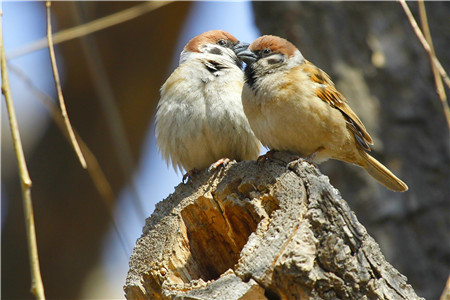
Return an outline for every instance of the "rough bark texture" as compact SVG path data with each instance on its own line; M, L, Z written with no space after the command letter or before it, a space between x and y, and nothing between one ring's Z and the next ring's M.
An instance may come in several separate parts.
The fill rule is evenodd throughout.
M351 299L419 299L405 277L386 261L378 245L359 222L337 190L330 185L328 178L307 162L301 161L288 164L293 155L286 153L276 153L274 157L261 166L254 162L233 163L213 172L205 171L195 176L186 184L180 184L172 195L158 204L152 216L147 219L142 237L138 240L130 260L130 268L124 289L128 299Z
M449 133L439 99L436 93L428 56L412 30L411 26L398 2L264 2L253 2L256 23L262 34L274 34L287 38L297 46L306 58L331 75L337 86L366 126L375 141L372 154L406 182L410 188L408 192L393 194L376 183L360 169L333 160L320 165L320 169L330 177L330 181L342 194L368 231L378 242L387 259L402 273L406 275L418 294L428 299L439 299L450 271L450 179ZM450 2L425 2L427 13L436 53L446 70L450 71L450 17ZM419 23L420 21L416 2L408 2Z

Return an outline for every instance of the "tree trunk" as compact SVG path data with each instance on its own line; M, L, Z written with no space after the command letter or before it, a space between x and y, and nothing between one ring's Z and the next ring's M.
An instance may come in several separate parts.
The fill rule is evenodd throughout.
M172 195L158 204L152 216L147 219L142 237L138 240L130 260L130 268L124 289L127 299L334 299L419 299L404 277L386 261L378 245L359 222L337 190L330 185L328 178L320 173L317 168L302 160L289 164L292 154L276 152L274 157L265 162L262 166L255 162L232 163L215 171L204 171L190 179L187 184L180 184Z

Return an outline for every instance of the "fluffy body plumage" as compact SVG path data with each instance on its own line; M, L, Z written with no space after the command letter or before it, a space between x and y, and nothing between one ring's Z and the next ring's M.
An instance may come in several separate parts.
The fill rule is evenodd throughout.
M245 71L246 81L242 95L243 107L253 131L263 144L272 149L289 151L309 158L318 164L330 158L340 160L363 167L367 172L391 190L398 191L407 191L407 186L384 166L368 154L372 140L361 121L348 105L346 100L335 88L333 83L327 74L306 60L295 46L286 40L275 36L263 36L254 41L247 51L242 51L237 54L248 64Z
M244 80L241 64L233 49L239 46L239 42L229 33L215 30L204 33L192 39L185 47L180 57L180 65L170 76L161 88L161 98L158 105L156 116L156 136L159 149L167 163L171 162L175 170L183 168L187 171L194 169L203 169L222 158L227 158L239 160L249 160L257 158L261 145L253 133L243 111L241 96Z

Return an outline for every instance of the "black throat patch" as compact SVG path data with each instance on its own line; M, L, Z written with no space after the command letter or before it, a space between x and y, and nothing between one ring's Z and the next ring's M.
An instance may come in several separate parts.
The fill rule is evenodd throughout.
M245 75L246 82L254 91L255 89L255 85L257 78L254 68L253 69L251 65L247 65L244 71Z

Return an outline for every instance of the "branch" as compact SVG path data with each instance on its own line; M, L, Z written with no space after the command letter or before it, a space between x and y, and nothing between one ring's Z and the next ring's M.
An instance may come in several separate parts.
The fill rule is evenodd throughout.
M180 184L172 195L158 204L152 216L147 219L142 236L137 242L129 263L130 267L124 289L127 299L354 299L419 299L404 277L386 261L378 245L359 222L339 193L316 168L303 160L286 167L292 155L285 153L277 153L261 167L257 163L248 161L231 164L211 174L206 170L195 176L186 185Z
M426 12L425 4L423 0L418 1L419 6L419 10L421 22L425 37L430 47L430 62L435 81L436 89L438 95L440 99L449 128L450 128L450 109L448 103L446 94L443 83L442 78L437 68L433 62L432 57L436 57L433 44L431 35L428 23L428 20Z
M61 88L59 74L56 62L52 37L51 18L50 12L51 2L46 0L47 16L47 34L48 44L50 56L54 78L56 88L61 111L62 116L71 141L72 145L81 164L84 169L88 168L87 167L85 159L78 143L69 120Z
M130 8L90 22L71 28L60 31L54 35L54 45L84 36L133 19L150 12L160 7L162 7L174 1L149 1ZM43 38L21 48L12 51L7 55L8 60L16 58L24 55L47 47L47 38Z
M410 10L405 0L398 0L402 6L413 28L415 33L419 39L419 40L430 57L434 66L438 69L440 74L443 78L448 87L450 88L450 79L447 74L445 70L435 55L431 52L431 48L427 41L426 40L415 19Z
M132 195L131 197L138 217L145 219L144 208L134 180L132 179L134 170L135 162L125 128L125 126L120 114L120 109L116 106L119 102L116 98L105 68L101 54L94 36L84 36L80 38L81 44L86 61L88 69L92 78L94 88L97 93L101 106L106 118L106 124L113 142L113 148L118 160L120 168L124 176L131 179L128 184ZM84 21L84 15L82 9L82 2L75 2L70 5L77 23Z
M103 201L107 208L110 215L113 227L117 234L125 254L128 258L129 249L128 244L129 239L126 234L120 230L119 222L115 219L114 212L115 195L110 184L99 163L96 157L74 128L74 132L81 149L84 154L87 164L87 170L95 187L99 193ZM58 107L55 103L54 99L39 88L33 84L32 80L20 69L11 64L9 64L9 70L16 75L37 98L47 110L58 128L67 140L70 145L71 143L70 137L65 126L64 120L59 111Z
M44 288L41 276L40 270L34 218L31 194L32 181L29 175L24 154L19 130L11 94L7 69L6 58L3 39L3 30L1 20L3 15L0 11L0 40L2 88L2 93L5 98L8 114L14 148L18 164L21 182L25 219L25 227L26 227L31 273L31 291L37 299L45 299Z

